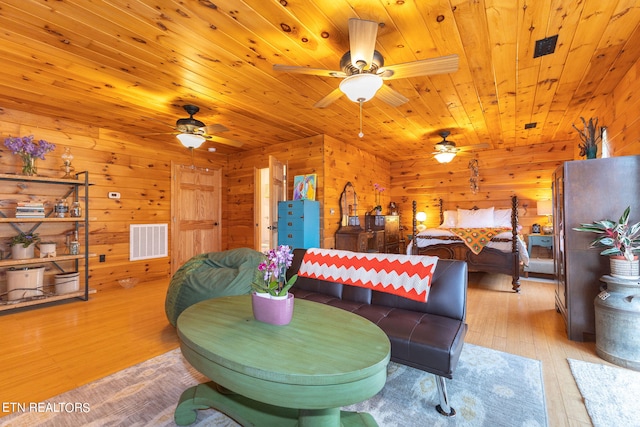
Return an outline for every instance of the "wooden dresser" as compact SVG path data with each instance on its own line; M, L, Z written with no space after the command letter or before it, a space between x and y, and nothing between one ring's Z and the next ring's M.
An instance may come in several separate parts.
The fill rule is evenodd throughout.
M358 252L399 253L400 251L399 217L396 215L365 215L364 228L358 227L341 228L336 234L336 249Z
M400 242L400 220L398 215L386 215L384 228L385 250L386 253L401 253Z

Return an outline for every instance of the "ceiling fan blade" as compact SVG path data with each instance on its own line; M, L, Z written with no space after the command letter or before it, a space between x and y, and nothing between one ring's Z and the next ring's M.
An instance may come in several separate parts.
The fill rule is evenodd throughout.
M376 94L375 96L379 99L392 106L397 107L407 102L408 102L408 98L403 95L390 87L390 86L383 84Z
M207 134L212 134L226 132L230 130L225 126L221 124L211 124L213 125L209 125L205 126L205 129L204 129Z
M210 141L235 147L239 148L243 146L244 143L239 141L229 139L214 135L208 135L207 138Z
M432 154L441 153L443 152L458 153L462 151L457 147L449 145L440 145L436 144L434 147L434 151L435 150Z
M174 135L178 133L176 132L154 132L152 133L145 133L135 134L135 135L143 137L159 135Z
M350 52L352 64L356 67L362 69L367 69L372 65L375 48L378 27L378 23L373 21L356 19L353 18L349 20L349 30ZM364 62L364 64L359 64L359 62Z
M170 123L163 120L158 119L154 117L145 116L141 116L141 118L159 123L166 127L168 127L174 129L175 129L175 125L168 124Z
M318 108L324 108L328 106L340 98L343 94L343 92L338 88L336 88L326 96L314 104L313 107Z
M329 77L341 77L343 78L347 76L344 72L340 71L336 71L323 69L314 68L299 66L295 66L279 64L273 64L273 71L292 73L304 74L320 76Z
M403 63L381 68L378 73L384 80L422 76L451 73L458 70L459 58L457 54L451 55Z
M489 148L491 146L487 143L481 143L479 144L471 145L459 147L458 148L459 151L472 151L480 149Z

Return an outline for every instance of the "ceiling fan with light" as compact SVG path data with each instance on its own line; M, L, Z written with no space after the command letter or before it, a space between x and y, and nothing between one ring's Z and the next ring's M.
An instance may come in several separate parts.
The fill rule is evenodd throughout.
M338 87L313 105L323 109L337 100L344 94L352 101L359 103L361 111L362 104L376 96L387 104L396 107L405 103L409 100L403 95L382 82L397 79L448 73L457 71L459 59L457 54L387 66L384 66L384 58L375 48L378 27L378 23L373 21L351 18L349 22L349 34L350 50L343 55L340 61L340 71L336 71L298 66L274 64L274 71L330 77L343 78ZM358 136L362 137L362 123L360 123L361 131Z
M176 129L179 133L176 136L185 147L190 148L197 148L201 146L203 142L207 139L237 147L244 145L240 142L219 137L215 137L210 134L224 132L230 130L223 125L217 124L207 126L201 121L192 117L201 109L194 105L187 104L183 106L184 110L189 114L189 118L181 118L176 121Z
M225 132L229 130L227 127L221 124L206 125L201 121L192 117L201 109L197 106L188 104L183 106L183 109L189 114L189 118L181 118L176 121L174 134L185 147L192 149L199 148L205 140L210 140L216 142L236 147L241 147L244 143L221 137L212 134Z
M450 135L450 131L444 130L439 132L439 134L443 139L435 145L433 154L435 159L440 163L449 163L455 158L458 153L483 148L488 148L489 144L484 143L462 147L457 147L455 143L446 139Z

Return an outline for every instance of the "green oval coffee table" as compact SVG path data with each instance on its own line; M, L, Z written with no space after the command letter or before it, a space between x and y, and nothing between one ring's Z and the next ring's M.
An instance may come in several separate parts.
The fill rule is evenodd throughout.
M303 300L296 300L293 318L289 325L276 326L258 322L253 318L250 295L212 298L189 307L178 318L177 327L182 353L192 366L213 381L187 389L182 395L174 415L177 425L188 425L196 420L198 409L214 408L224 413L244 426L276 427L291 426L310 427L353 426L378 426L370 414L340 411L340 407L363 401L373 396L382 389L386 381L386 369L390 356L390 343L385 333L371 322L359 316L331 306Z

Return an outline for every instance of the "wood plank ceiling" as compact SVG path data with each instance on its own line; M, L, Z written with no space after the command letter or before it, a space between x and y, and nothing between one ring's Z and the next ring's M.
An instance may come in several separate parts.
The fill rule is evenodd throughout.
M417 151L431 151L441 130L451 130L451 139L460 146L488 143L490 147L501 148L559 140L578 141L572 126L581 116L590 117L640 56L640 4L635 0L234 0L3 0L0 4L0 106L143 136L158 143L179 144L171 133L176 119L187 116L181 106L194 103L202 109L195 117L208 124L220 123L230 129L219 136L244 143L241 149L210 141L221 152L258 148L265 145L324 133L374 152L390 161L411 159ZM358 138L358 106L344 96L325 109L313 108L313 104L338 86L338 78L273 72L274 63L338 70L340 57L349 50L348 21L352 17L379 22L376 48L390 65L452 54L460 55L460 70L451 74L393 80L385 82L410 100L405 104L394 108L375 98L364 104L364 138ZM534 58L535 41L558 34L555 54ZM534 129L525 129L525 123L538 123Z

